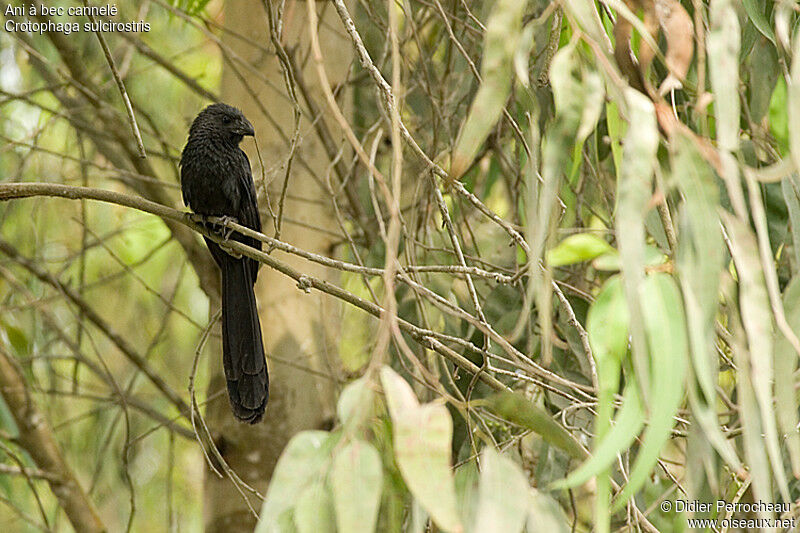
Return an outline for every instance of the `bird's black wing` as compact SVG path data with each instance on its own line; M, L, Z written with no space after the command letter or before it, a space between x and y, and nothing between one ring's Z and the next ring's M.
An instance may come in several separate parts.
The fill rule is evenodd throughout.
M241 195L238 213L235 215L240 224L256 231L261 232L262 227L257 202L257 195L249 161L246 155L243 151L239 150L240 156L240 164L237 170L237 182ZM257 249L262 249L262 245L261 241L248 237L242 236L236 239L246 244ZM249 260L253 282L255 282L260 263L254 260Z

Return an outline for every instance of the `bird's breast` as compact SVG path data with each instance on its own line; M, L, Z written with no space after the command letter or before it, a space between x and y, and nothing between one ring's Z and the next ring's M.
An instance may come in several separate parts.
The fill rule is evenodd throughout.
M236 216L239 210L241 198L237 177L237 154L230 150L226 150L212 143L198 143L194 145L190 140L183 152L181 160L181 185L185 202L196 213L212 216Z

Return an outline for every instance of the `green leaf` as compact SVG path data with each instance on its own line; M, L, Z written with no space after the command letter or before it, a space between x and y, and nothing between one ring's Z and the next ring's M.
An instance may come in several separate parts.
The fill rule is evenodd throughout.
M572 529L569 522L564 512L555 500L548 495L534 488L529 489L530 501L530 510L527 520L527 533L569 533Z
M593 233L581 233L572 235L561 241L558 245L547 252L547 264L551 266L561 266L576 263L593 259L604 253L609 253L615 250L605 240Z
M583 91L584 95L582 112L580 124L576 136L576 145L582 143L595 129L602 113L605 100L605 87L601 77L597 72L586 69L583 73Z
M595 258L592 263L592 267L597 270L606 271L617 271L621 269L621 259L618 251L614 249ZM646 245L644 249L644 264L649 267L664 264L668 257L658 247L651 245Z
M333 505L330 494L323 481L316 481L307 487L300 495L295 506L294 515L294 522L298 533L336 533Z
M614 166L618 175L621 171L622 161L622 141L625 131L626 125L621 119L617 104L612 100L606 104L606 122Z
M342 310L340 336L337 352L343 367L348 373L356 373L370 361L370 352L365 345L364 339L374 337L376 330L375 326L369 321L363 321L362 312L353 306L344 306ZM371 297L370 289L359 275L346 272L342 272L342 287L361 299L367 299ZM378 286L376 278L369 282L373 289Z
M756 239L749 225L723 211L722 217L731 241L731 251L738 275L741 316L747 339L752 386L760 413L761 433L777 484L784 498L788 501L789 495L777 433L777 425L773 402L772 386L773 378L773 355L772 313L763 272L760 261ZM771 494L771 488L766 485L756 487L754 478L754 489L759 496L766 497Z
M281 532L280 521L283 514L292 509L300 495L313 483L320 479L330 460L330 452L335 440L329 433L322 431L304 431L294 436L286 446L274 470L260 514L260 519L255 533Z
M354 426L356 427L363 423L372 413L374 396L374 392L371 388L366 378L362 377L353 381L345 386L340 395L337 405L337 415L342 424L347 427Z
M597 414L595 418L595 449L592 457L587 463L594 461L594 465L585 465L570 477L566 482L581 483L580 477L597 475L595 503L595 527L599 533L605 533L610 529L609 508L611 495L610 474L609 468L617 453L631 442L641 429L640 414L637 418L638 424L624 416L641 410L640 401L635 382L628 385L627 396L618 417L617 423L608 436L613 409L614 397L618 390L622 363L627 354L630 324L630 317L620 276L614 276L607 281L589 310L587 318L587 329L589 340L596 363L599 389ZM614 444L622 441L621 445Z
M472 460L464 463L457 468L455 475L455 483L458 502L458 508L463 524L473 524L477 506L479 486L479 473L477 467L476 461Z
M483 533L513 533L520 532L524 526L528 505L528 481L517 464L496 452L493 448L488 447L483 450L482 459L483 470L480 477L479 496L475 526L473 531Z
M653 104L646 96L629 87L625 93L628 109L628 128L624 143L622 167L617 189L618 203L618 212L615 224L622 265L623 285L630 314L630 330L633 361L646 403L648 403L649 387L648 352L642 320L642 309L644 305L641 296L645 275L645 239L644 220L651 194L651 185L659 138Z
M739 96L739 67L740 31L738 18L729 0L717 0L710 5L711 30L707 37L707 46L710 77L713 90L718 145L722 150L734 151L738 148L739 138L740 105Z
M771 43L764 39L757 39L753 49L746 59L744 66L748 73L748 80L747 87L749 95L748 102L750 108L751 120L759 123L768 111L773 92L781 72L781 66L778 60L777 50Z
M522 27L522 18L527 2L519 0L499 0L495 3L486 25L484 51L481 69L482 81L460 133L453 153L451 175L454 180L460 178L472 162L475 155L502 113L511 90L511 76L513 59L519 44Z
M582 82L582 73L580 57L575 44L570 44L557 51L552 60L549 73L557 116L559 120L551 129L555 128L557 134L573 134L579 126L581 117L583 113L583 99L585 95L584 86ZM571 153L571 145L569 150L560 155L559 160L568 160L567 154ZM563 168L557 170L563 173Z
M743 5L750 20L760 33L770 41L773 46L776 44L774 32L764 12L765 3L757 0L742 0Z
M627 385L623 394L622 405L618 411L613 425L601 441L594 446L590 458L573 471L564 479L553 484L554 489L569 488L579 486L591 478L600 474L614 463L619 453L629 448L641 430L644 425L645 417L642 402L635 382Z
M8 341L18 355L23 356L28 356L30 353L31 345L30 340L23 330L3 320L0 324L4 330L7 337Z
M532 403L519 393L503 391L487 399L487 408L500 417L510 422L531 430L542 437L545 441L575 458L584 458L588 455L579 445L571 434L554 420L547 412Z
M800 114L800 105L789 107L789 100L787 83L783 76L779 76L777 82L770 98L768 111L766 119L768 123L768 128L769 132L775 139L779 152L782 157L791 157L793 165L797 165L795 159L790 156L791 149L790 144L789 124L792 119ZM798 98L794 98L795 101L800 101ZM792 86L797 86L793 82Z
M393 425L395 458L399 469L409 489L439 528L446 531L463 532L464 528L458 516L453 475L451 468L451 444L453 428L449 413L444 405L436 403L420 405L411 388L398 374L388 367L382 367L380 375Z
M522 31L520 36L519 43L513 57L513 63L515 72L522 85L527 88L530 82L528 69L530 56L532 50L535 44L535 32L538 26L532 21L525 26Z
M617 511L632 497L647 480L657 462L660 453L669 438L675 423L674 419L684 395L684 388L688 359L688 341L683 306L678 286L670 275L657 273L647 277L644 287L644 318L651 359L651 402L649 406L649 424L645 433L626 485L615 501L611 511Z
M573 0L563 4L563 8L573 17L582 31L591 37L592 40L597 43L608 44L608 49L610 49L610 43L608 37L605 32L595 2L588 0Z
M794 387L794 375L797 368L798 358L791 345L784 335L778 332L775 347L775 381L776 411L781 430L786 437L786 442L791 460L793 472L796 478L800 478L800 433L798 429L797 396ZM787 321L792 331L800 332L800 276L796 275L789 284L784 292L783 303Z
M183 10L188 14L193 16L197 16L202 14L210 0L173 0L171 3L175 6Z
M800 187L795 187L791 178L785 179L781 183L783 195L787 208L792 230L792 241L791 245L793 253L793 261L792 265L795 272L800 271Z
M752 491L755 497L764 501L772 501L772 482L770 474L770 466L764 444L762 425L759 413L759 405L754 391L750 366L750 357L745 334L738 313L735 309L729 316L729 330L731 334L728 342L739 370L736 377L736 392L737 406L741 420L742 434L741 439L748 468ZM736 298L733 292L733 284L729 284L727 294L730 301L735 302Z
M674 139L672 159L672 174L684 198L681 208L680 240L676 254L676 264L685 307L694 374L700 390L692 390L690 397L693 412L706 437L725 460L736 472L741 470L741 463L729 440L722 433L716 410L717 394L718 356L714 339L719 296L719 281L725 267L725 254L719 218L717 214L719 206L719 188L713 171L697 150L694 140L684 135L676 135Z
M796 36L794 40L789 83L787 89L788 124L789 144L791 158L796 169L800 167L800 37Z
M617 373L628 349L629 314L625 301L620 276L614 276L606 282L590 308L587 317L587 331L594 358L599 366L605 366L610 365ZM616 392L617 387L615 382L609 388Z
M336 514L336 522L339 533L369 533L375 530L381 497L382 479L382 465L379 453L371 444L361 441L353 441L337 453L333 461L331 476L331 484Z
M411 502L411 515L407 529L408 533L426 533L428 530L429 515L416 499ZM398 525L396 531L402 531L401 526Z
M719 190L710 168L697 151L690 137L678 136L675 144L677 149L673 159L673 174L685 199L681 207L684 222L681 227L682 238L677 251L677 263L688 315L695 369L699 383L709 402L713 401L716 395L715 382L717 354L712 338L718 299L719 278L724 268L724 250L717 212L719 205Z
M548 126L542 145L542 186L530 173L526 215L526 236L530 245L528 265L538 265L544 254L546 242L552 226L553 208L561 203L558 195L562 176L569 167L570 155L575 153L575 134L581 120L584 89L581 80L581 64L576 43L571 43L558 51L553 58L549 70L556 110L556 120ZM535 294L535 303L540 309L549 307L550 291L538 267L529 268L528 294ZM552 318L550 313L539 313L539 322L542 338L549 339L552 331ZM547 341L544 346L546 353L551 345Z

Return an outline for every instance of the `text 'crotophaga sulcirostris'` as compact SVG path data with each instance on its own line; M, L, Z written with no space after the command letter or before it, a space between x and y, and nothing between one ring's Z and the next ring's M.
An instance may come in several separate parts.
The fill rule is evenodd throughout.
M253 127L239 110L226 104L213 104L201 111L191 125L188 140L181 157L181 185L184 203L196 213L205 216L234 217L239 224L257 231L261 231L255 188L248 158L238 146L244 136L254 136ZM206 238L207 246L221 271L223 362L230 402L236 418L252 424L262 420L268 398L268 376L253 285L256 279L259 265L257 261L243 257L237 258L223 251L218 244ZM229 237L260 250L260 241L234 233Z

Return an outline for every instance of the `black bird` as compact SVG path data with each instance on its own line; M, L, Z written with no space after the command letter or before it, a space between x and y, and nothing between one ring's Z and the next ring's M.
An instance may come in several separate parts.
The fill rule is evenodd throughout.
M255 187L248 158L238 146L244 136L254 136L254 128L239 110L226 104L218 103L209 106L199 113L190 127L188 140L180 159L182 193L184 202L195 213L205 216L232 217L240 224L257 231L261 231ZM221 272L223 361L230 403L235 417L242 421L254 424L262 419L268 399L269 383L255 296L253 288L257 275L259 262L245 257L235 257L222 250L218 244L206 238L206 243ZM230 238L261 250L261 242L234 232Z

